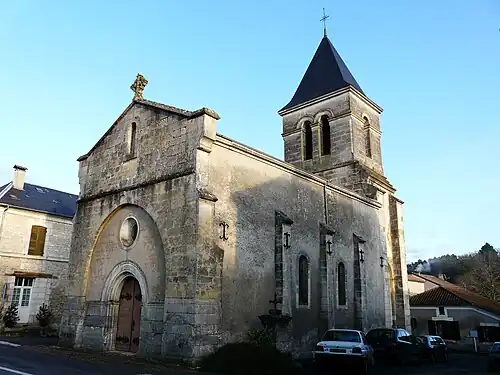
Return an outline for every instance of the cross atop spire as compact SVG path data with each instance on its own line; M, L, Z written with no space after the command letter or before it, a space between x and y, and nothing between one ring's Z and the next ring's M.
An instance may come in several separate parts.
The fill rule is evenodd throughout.
M324 25L324 37L327 37L327 35L326 20L330 17L328 16L327 16L325 12L325 8L323 8L323 16L320 21L322 21Z

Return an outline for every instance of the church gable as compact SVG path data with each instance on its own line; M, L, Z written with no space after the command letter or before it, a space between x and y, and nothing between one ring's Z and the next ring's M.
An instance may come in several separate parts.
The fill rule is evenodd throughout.
M80 182L80 196L89 197L107 192L119 190L132 186L165 179L169 176L192 174L195 169L195 151L197 147L199 130L198 118L209 110L187 111L147 100L140 99L132 102L103 136L89 152L78 159L80 166L79 176Z

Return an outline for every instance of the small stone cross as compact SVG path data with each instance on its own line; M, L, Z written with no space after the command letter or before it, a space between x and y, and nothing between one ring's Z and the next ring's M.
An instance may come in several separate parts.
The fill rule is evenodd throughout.
M143 91L145 87L148 83L148 81L142 74L138 73L135 81L134 82L130 87L131 90L134 91L134 100L143 100Z

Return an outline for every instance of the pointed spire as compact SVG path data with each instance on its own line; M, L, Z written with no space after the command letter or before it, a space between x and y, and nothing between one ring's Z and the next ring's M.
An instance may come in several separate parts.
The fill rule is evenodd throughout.
M308 101L346 87L351 86L363 93L360 87L333 45L326 35L326 25L325 28L325 35L321 41L318 48L295 93L290 102L278 112L291 108Z

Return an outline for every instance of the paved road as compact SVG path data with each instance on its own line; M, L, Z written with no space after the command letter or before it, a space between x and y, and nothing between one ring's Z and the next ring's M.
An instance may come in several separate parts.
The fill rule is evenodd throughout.
M85 353L59 351L56 349L25 346L15 346L9 345L5 342L0 342L0 375L57 375L61 374L82 375L129 375L148 374L155 375L159 374L172 375L193 375L193 371L168 368L154 364L134 363L133 359L118 355L112 356L105 356L101 354L92 355Z
M487 367L487 357L468 354L461 354L451 353L449 356L449 361L446 363L438 363L434 364L430 363L414 364L402 367L398 366L377 366L372 373L372 375L458 375L483 375L488 374ZM337 375L353 375L352 372L343 370L335 373Z
M119 355L109 355L85 353L56 349L49 347L31 346L27 345L19 346L13 346L0 340L0 375L57 375L61 374L82 375L136 375L140 374L163 375L193 375L197 372L155 364L141 363L131 357ZM468 354L450 354L448 363L442 364L427 364L406 366L403 368L396 366L377 368L372 375L433 375L437 374L444 375L487 375L487 357ZM347 375L352 375L349 371Z

